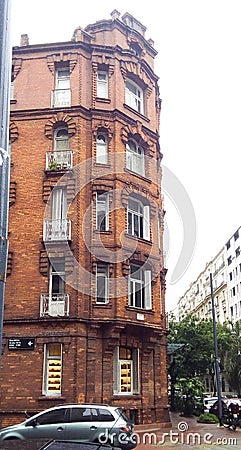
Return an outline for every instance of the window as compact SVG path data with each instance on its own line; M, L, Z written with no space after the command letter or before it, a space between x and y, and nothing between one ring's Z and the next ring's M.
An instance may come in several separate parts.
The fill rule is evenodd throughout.
M54 140L54 150L57 151L65 151L69 149L69 139L68 132L67 128L59 128L55 131Z
M108 72L106 71L98 71L97 78L97 97L102 98L108 98Z
M126 147L126 167L130 170L139 174L143 176L145 175L144 156L144 152L141 146L138 145L137 142L131 139L127 142Z
M52 214L51 218L52 228L52 239L55 240L62 239L66 237L67 229L67 205L66 190L61 188L55 188L52 193L52 208L51 212Z
M62 366L62 344L57 343L46 344L45 349L44 367L43 382L43 395L61 395L61 388Z
M143 267L136 265L132 264L130 265L129 286L129 306L150 310L152 307L152 302L151 281L151 270L147 270L142 268Z
M239 230L237 230L234 235L234 240L236 241L239 237Z
M106 265L102 264L104 265L98 263L96 269L96 303L100 304L104 304L108 303L109 299L109 267L106 263Z
M69 67L58 67L55 74L56 75L55 80L55 89L65 90L66 89L70 89L70 74Z
M228 264L229 266L232 262L232 257L230 257L232 256L228 257Z
M114 354L114 394L134 394L139 392L139 353L137 348L117 347Z
M107 193L102 193L98 194L97 192L96 197L96 226L97 230L102 231L108 231L109 229L109 194Z
M99 132L97 135L96 144L96 163L101 164L107 164L108 162L108 139L107 134L103 132Z
M126 104L135 110L142 114L144 113L143 100L143 92L142 90L136 83L129 79L126 80L125 91L125 100Z
M37 420L37 424L40 425L46 425L53 424L64 423L68 421L67 415L69 411L65 408L59 408L54 410L46 412L38 416ZM32 421L33 420L30 420L27 425L29 426L33 426Z
M53 93L52 104L53 107L68 106L70 106L70 74L69 67L65 66L66 67L60 67L56 68L55 75L55 89Z
M229 240L226 245L227 251L230 247L230 240Z
M128 233L139 238L144 238L142 239L150 240L150 226L149 209L149 205L143 205L141 201L131 196L130 196L128 200L128 207L127 211L128 217Z
M49 293L50 297L54 297L57 294L64 294L65 292L65 262L63 261L56 261L51 265L50 270L49 289Z
M235 251L236 257L240 256L240 247L238 247Z
M78 407L74 408L74 406L71 410L71 420L70 418L71 423L74 422L87 422L98 421L98 413L96 408L82 407Z

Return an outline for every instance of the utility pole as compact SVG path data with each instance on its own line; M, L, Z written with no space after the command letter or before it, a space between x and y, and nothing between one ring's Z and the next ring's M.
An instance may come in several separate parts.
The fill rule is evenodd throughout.
M218 352L218 343L217 338L216 321L215 308L213 290L213 286L212 273L210 273L210 281L211 295L212 309L213 329L214 344L215 360L215 371L217 388L218 404L218 415L220 427L222 424L222 406L221 391L220 374L220 370Z
M0 368L1 366L2 345L3 323L4 300L7 264L8 248L8 218L9 196L10 168L9 139L9 115L10 109L9 105L10 99L10 67L11 56L10 33L10 0L0 0Z

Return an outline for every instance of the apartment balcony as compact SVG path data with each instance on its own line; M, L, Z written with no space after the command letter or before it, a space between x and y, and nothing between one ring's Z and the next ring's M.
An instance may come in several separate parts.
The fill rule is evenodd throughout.
M57 89L53 91L52 90L51 107L66 107L71 106L71 93L70 89Z
M46 152L46 170L52 170L50 171L61 170L67 170L72 168L73 166L73 152L68 150L67 150L62 151Z
M55 317L69 317L69 294L51 294L53 295L45 294L41 294L40 301L40 317L44 317L48 316Z
M71 239L71 220L69 219L60 219L56 220L45 220L44 222L43 237L44 242L55 241L70 241Z

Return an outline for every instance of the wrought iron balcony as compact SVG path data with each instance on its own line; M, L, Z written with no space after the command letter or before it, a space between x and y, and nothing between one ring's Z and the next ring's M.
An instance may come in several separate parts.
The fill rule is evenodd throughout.
M71 220L69 219L59 219L55 220L44 220L43 239L45 241L60 241L71 240Z
M71 93L70 89L57 89L53 91L52 92L51 106L53 107L62 107L71 106Z
M41 294L40 301L40 317L44 317L49 316L54 317L58 316L59 317L68 317L69 315L69 294Z
M68 150L67 150L62 151L46 152L46 170L53 170L51 171L60 170L71 169L73 166L73 152Z

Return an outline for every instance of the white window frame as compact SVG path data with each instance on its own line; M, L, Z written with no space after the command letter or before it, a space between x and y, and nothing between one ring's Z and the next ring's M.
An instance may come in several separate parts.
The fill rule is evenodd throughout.
M142 147L137 144L137 142L133 139L129 139L126 145L126 168L142 176L145 176L145 164L144 151Z
M116 347L114 352L113 363L114 392L115 395L129 395L138 394L140 391L140 383L139 362L139 348L126 348L131 351L131 358L125 359L120 358L120 347ZM125 391L122 388L126 385L121 382L125 375L129 377L130 375L130 389ZM123 370L129 370L129 372L124 375ZM130 368L124 367L126 364Z
M149 241L150 239L150 209L149 205L144 205L141 201L137 199L132 196L129 196L127 210L127 226L128 226L127 230L128 234L135 236L138 238L142 238ZM136 210L132 209L130 205L131 202L136 203L137 207ZM138 228L136 231L136 223Z
M107 264L103 264L97 263L96 268L96 304L107 304L109 301L109 265ZM100 300L100 297L98 292L99 286L99 280L102 280L100 279L104 279L104 293L103 300Z
M125 103L133 109L140 113L140 114L144 114L144 95L143 91L138 84L137 84L132 80L128 78L126 79L125 90Z
M107 164L108 162L108 137L106 132L101 132L100 130L97 134L96 141L96 163L101 164Z
M131 307L140 309L151 310L152 308L152 293L151 278L152 280L151 270L143 268L135 264L131 264L130 267L130 274L128 278L128 303ZM135 272L131 272L132 267L136 269Z
M109 194L108 192L102 193L98 193L97 191L96 196L96 229L99 231L109 231ZM105 218L105 223L103 228L102 223L103 218ZM101 221L101 217L102 215L102 219Z
M68 131L67 127L60 127L55 130L54 137L54 151L56 152L63 151L61 152L69 150L69 138ZM62 131L64 131L64 133L61 134ZM57 135L60 134L60 136Z
M44 345L44 356L43 373L43 377L42 394L46 396L57 396L61 395L62 389L62 344L55 342L57 343L49 343ZM59 388L54 391L50 390L49 388L50 372L50 368L52 368L54 373L56 374L56 378L60 379L59 380ZM51 346L55 346L53 345L59 345L60 347L60 354L58 355L51 356L50 353ZM54 369L56 369L56 372L54 372Z
M55 74L55 89L58 90L65 90L70 89L70 70L68 66L62 67L56 67ZM65 71L65 75L64 73Z
M108 90L108 71L102 70L98 70L97 75L97 97L99 98L103 98L108 99L109 95Z
M56 294L65 294L65 272L64 268L65 264L63 260L62 262L61 260L62 270L58 270L58 264L60 264L61 263L56 261L55 264L53 261L53 265L50 265L49 278L49 294L50 298ZM57 278L58 276L58 284L60 288L58 292L54 292L54 288L55 284L52 280L56 277Z

